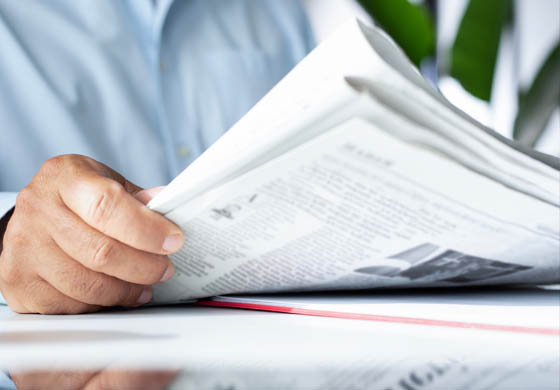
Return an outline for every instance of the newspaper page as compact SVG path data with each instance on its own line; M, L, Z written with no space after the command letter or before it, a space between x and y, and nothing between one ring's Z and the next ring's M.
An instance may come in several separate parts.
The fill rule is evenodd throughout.
M366 117L375 123L383 122L386 127L395 129L399 137L405 139L413 139L431 146L467 167L504 185L555 205L560 205L560 200L557 195L558 184L560 180L560 168L554 168L534 159L530 167L526 165L525 160L530 158L504 144L484 132L478 127L456 115L446 111L438 102L430 102L430 97L413 89L397 89L384 82L374 82L348 77L347 81L363 94L369 95L370 105L361 109L360 116ZM471 136L480 132L489 139L484 141ZM406 122L412 122L416 128L410 129ZM557 158L548 155L549 160L559 162ZM502 154L504 148L509 150L509 154ZM427 131L421 132L417 130L421 127ZM390 116L388 110L394 112Z
M290 149L292 145L297 144L296 138L308 138L314 133L334 126L349 118L344 112L340 112L342 107L355 99L356 93L346 82L344 77L349 74L357 76L369 75L373 77L390 81L392 72L391 68L383 66L382 61L376 54L364 37L357 20L351 20L310 53L241 119L207 150L170 183L160 194L151 201L149 206L160 212L166 213L214 187L252 169Z
M150 202L149 207L161 213L166 213L201 194L243 174L282 154L295 146L352 117L352 107L356 102L356 91L348 85L347 78L363 79L371 86L380 85L377 97L401 113L405 112L419 123L432 124L436 119L447 124L442 130L440 126L427 126L434 132L466 150L482 164L492 169L495 177L511 186L538 193L550 202L558 202L546 190L557 187L558 171L527 155L528 151L520 152L512 148L509 141L478 124L454 107L431 85L425 80L400 49L382 30L366 26L354 18L348 22L314 50L222 137L179 175L156 197ZM395 101L395 97L404 97L404 101Z
M154 288L154 302L171 302L224 294L393 287L444 286L524 283L554 283L560 281L560 216L558 207L510 189L497 182L476 173L423 146L404 142L390 135L391 131L361 119L353 119L240 177L181 206L166 215L183 229L187 241L183 249L171 257L177 269L173 279Z

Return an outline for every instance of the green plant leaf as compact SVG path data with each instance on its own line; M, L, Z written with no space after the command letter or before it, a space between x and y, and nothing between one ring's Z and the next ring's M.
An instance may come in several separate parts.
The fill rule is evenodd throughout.
M530 146L534 146L544 131L556 107L560 106L560 42L552 50L536 75L532 84L526 93L521 93L519 99L519 106L514 128L514 138L526 145Z
M434 55L435 39L434 24L430 13L426 7L420 4L413 4L406 0L358 0L364 9L369 13L379 26L383 28L396 42L404 51L414 64L418 66L425 57Z
M473 95L486 101L490 100L495 65L503 26L511 17L511 0L470 0L462 19L451 52L451 60L450 75L457 79L466 90Z

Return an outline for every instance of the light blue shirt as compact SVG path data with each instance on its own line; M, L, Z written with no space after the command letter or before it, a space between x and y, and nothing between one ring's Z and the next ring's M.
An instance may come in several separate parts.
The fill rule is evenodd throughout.
M110 166L138 185L145 187L166 184L218 138L245 113L312 48L313 40L307 18L297 0L0 0L0 217L13 207L17 192L29 182L45 160L56 155L75 153L87 155ZM12 382L0 372L0 389L14 389Z
M0 0L0 216L13 207L16 193L28 183L44 161L53 156L71 153L87 155L108 165L142 187L166 184L216 140L244 114L312 48L313 40L307 17L297 0L23 0Z

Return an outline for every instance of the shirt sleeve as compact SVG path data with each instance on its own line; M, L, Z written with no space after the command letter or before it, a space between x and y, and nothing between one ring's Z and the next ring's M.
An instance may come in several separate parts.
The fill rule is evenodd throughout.
M17 193L7 192L0 192L0 219L10 210L14 207L17 195ZM5 305L6 303L0 291L0 305ZM0 390L5 389L2 386L3 382L1 377L2 373L0 371Z
M15 384L14 384L6 373L0 371L0 390L16 390L16 388Z

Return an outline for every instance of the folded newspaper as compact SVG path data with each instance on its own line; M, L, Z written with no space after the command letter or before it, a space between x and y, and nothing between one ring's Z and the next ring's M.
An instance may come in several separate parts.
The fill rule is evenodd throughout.
M395 44L383 31L352 20L316 48L220 139L167 186L148 206L178 224L185 233L186 245L172 257L177 272L171 280L154 288L154 302L174 302L223 294L398 287L560 283L560 160L526 149L481 125L453 106L426 81Z

